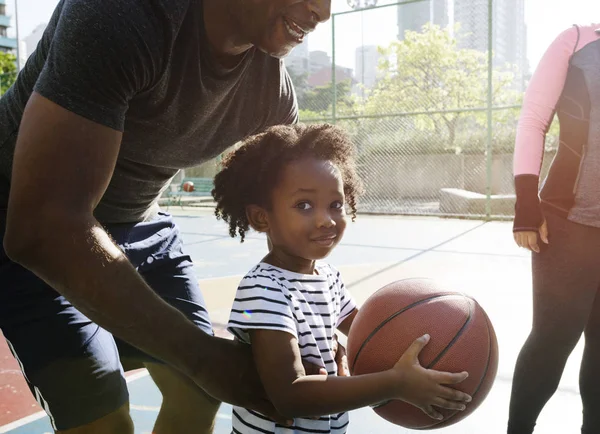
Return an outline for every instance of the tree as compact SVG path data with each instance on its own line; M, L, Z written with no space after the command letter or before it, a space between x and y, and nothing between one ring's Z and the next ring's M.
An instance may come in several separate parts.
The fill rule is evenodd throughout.
M443 141L446 149L461 151L461 145L457 145L457 136L466 131L470 136L476 128L485 131L486 121L486 111L472 111L487 106L488 72L487 53L469 49L458 48L457 40L446 30L431 24L426 24L420 32L406 31L404 41L394 41L386 48L380 49L382 57L379 67L380 80L365 105L365 112L370 115L400 112L421 113L403 118L401 122L405 128L420 133L423 140ZM519 104L521 95L514 87L515 68L508 65L502 69L498 68L493 71L492 99L494 106ZM514 110L506 113L494 112L494 123L501 125L515 118Z
M294 86L302 119L331 117L332 111L332 104L334 97L333 84L330 82L324 85L311 88L308 83L308 74L304 73L300 74L296 73L291 69L287 69ZM336 82L336 113L353 114L354 101L351 95L351 88L352 84L350 78Z
M287 71L289 75L294 86L299 106L304 108L304 98L309 89L308 82L308 73L297 73L292 69L288 67Z
M16 61L16 57L14 54L7 52L0 52L0 95L6 92L11 85L15 82L17 74Z
M333 83L330 82L324 85L315 87L309 90L305 96L305 107L310 110L317 112L331 112L331 107L334 97L334 90ZM351 83L350 79L336 82L336 105L338 109L347 108L352 106L352 102L350 93L351 87Z

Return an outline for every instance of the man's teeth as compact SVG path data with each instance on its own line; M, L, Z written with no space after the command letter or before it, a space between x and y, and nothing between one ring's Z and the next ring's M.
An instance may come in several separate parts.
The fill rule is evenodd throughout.
M301 33L294 30L288 23L284 21L285 26L287 30L293 37L298 39L302 39L304 35L304 33Z

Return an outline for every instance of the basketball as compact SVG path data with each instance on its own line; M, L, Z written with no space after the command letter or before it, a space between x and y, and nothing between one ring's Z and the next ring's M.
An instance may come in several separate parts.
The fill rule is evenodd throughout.
M194 183L190 181L185 181L183 185L183 190L187 192L193 192L194 190Z
M442 420L432 419L419 408L399 400L387 401L374 407L374 411L389 422L411 429L437 429L456 423L468 416L483 402L491 388L497 372L498 362L498 345L493 327L483 308L472 298L462 293L449 291L431 279L408 279L391 283L380 289L365 301L354 320L349 333L347 347L349 365L352 376L387 370L393 367L414 340L425 334L430 334L430 340L420 353L419 360L423 367L452 373L466 371L470 374L463 382L451 386L472 396L472 401L466 404L466 410L459 411L436 408L443 416Z

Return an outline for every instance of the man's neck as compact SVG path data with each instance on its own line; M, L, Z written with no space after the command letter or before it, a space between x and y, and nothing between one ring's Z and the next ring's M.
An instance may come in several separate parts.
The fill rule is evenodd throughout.
M244 38L239 32L239 26L236 18L232 11L232 0L204 0L203 4L204 10L204 20L207 38L209 43L212 48L215 59L224 66L233 66L238 63L242 55L252 47L252 44Z

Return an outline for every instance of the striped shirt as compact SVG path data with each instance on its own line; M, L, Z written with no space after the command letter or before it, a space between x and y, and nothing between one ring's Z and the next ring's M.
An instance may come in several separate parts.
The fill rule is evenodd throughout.
M250 343L248 330L253 329L277 330L289 333L297 339L302 359L326 369L329 375L337 375L337 368L331 348L335 329L355 310L355 302L345 288L338 271L328 264L316 264L315 269L316 275L299 274L264 263L260 263L249 272L240 283L231 312L228 329L231 333L243 342ZM311 433L329 433L342 434L346 432L348 421L347 412L331 415L323 416L317 420L296 418L292 427L284 427L253 411L238 407L233 407L233 433L251 434L256 433L290 434Z

